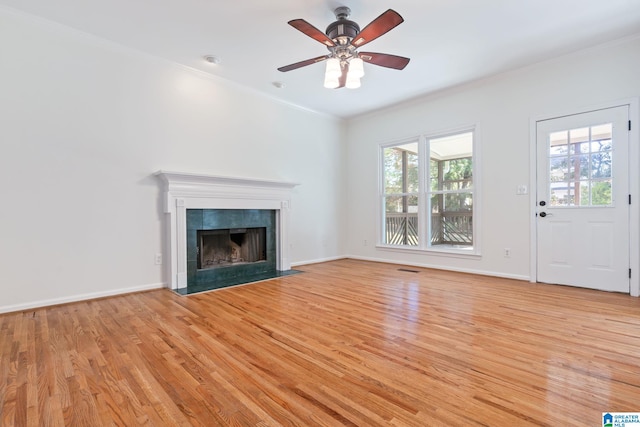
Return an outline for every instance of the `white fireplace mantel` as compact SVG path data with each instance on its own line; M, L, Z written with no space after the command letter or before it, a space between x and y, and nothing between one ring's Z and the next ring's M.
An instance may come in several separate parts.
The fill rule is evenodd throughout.
M289 250L289 224L292 189L299 184L276 181L184 173L160 171L155 174L163 181L165 194L164 211L168 216L168 227L170 258L169 270L170 286L172 290L187 287L186 209L260 209L276 211L276 230L277 258L276 265L279 271L290 271L291 265Z

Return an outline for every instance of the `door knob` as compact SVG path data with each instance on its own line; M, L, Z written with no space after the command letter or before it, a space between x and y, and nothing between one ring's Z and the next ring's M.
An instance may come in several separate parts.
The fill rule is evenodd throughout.
M547 214L546 212L543 212L539 213L539 216L544 218L545 216L546 218Z
M544 201L540 201L539 204L541 206L545 206L546 204L546 202Z

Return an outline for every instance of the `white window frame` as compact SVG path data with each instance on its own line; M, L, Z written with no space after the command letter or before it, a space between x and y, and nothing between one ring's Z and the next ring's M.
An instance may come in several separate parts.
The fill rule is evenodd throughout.
M480 133L477 125L471 125L426 133L413 137L379 144L378 151L379 160L378 165L378 226L377 247L386 250L430 253L436 255L463 257L479 257L481 253L481 217L480 190L481 186L480 159ZM448 246L431 245L429 228L430 224L429 198L428 200L430 171L429 152L430 154L429 140L460 134L469 132L473 133L472 163L473 177L472 195L473 199L472 218L473 246L469 248L459 248ZM395 245L384 243L386 214L385 209L384 176L384 149L415 142L418 143L419 173L418 212L418 246L402 245Z

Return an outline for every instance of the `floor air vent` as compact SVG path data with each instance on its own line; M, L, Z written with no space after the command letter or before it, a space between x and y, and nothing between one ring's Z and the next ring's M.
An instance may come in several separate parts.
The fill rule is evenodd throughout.
M420 273L418 272L420 271L411 269L403 268L398 268L398 271L408 272L415 273Z

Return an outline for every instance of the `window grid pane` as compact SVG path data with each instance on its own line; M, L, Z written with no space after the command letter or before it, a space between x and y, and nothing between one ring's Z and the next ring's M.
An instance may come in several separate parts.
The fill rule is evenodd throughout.
M385 223L384 244L401 245L417 246L419 242L418 235L418 222L417 195L411 196L385 196Z
M549 135L549 186L550 205L555 207L598 206L612 206L611 192L612 162L612 123L555 132Z
M469 132L442 138L436 138L429 140L430 158L429 185L427 194L429 202L430 218L430 236L429 241L431 246L473 246L473 162L472 158L473 144L473 133Z
M384 228L383 243L391 245L414 246L419 246L418 221L418 213L419 169L417 148L417 142L383 148L384 164L383 172L384 176Z

